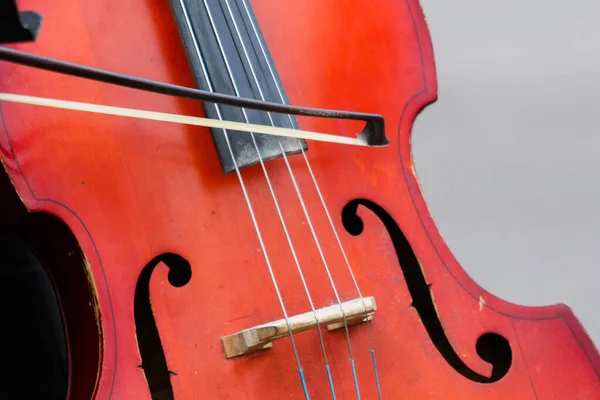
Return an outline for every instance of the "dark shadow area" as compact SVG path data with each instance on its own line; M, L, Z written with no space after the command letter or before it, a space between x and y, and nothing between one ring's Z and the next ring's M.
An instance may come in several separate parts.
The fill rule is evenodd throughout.
M62 400L66 398L68 383L68 360L65 333L58 300L51 281L40 259L22 241L6 236L0 236L0 315L3 322L0 331L0 343L2 358L0 366L0 399L37 399Z
M78 242L68 226L61 220L49 214L28 212L17 195L4 169L0 168L0 312L2 319L0 334L2 361L0 369L0 399L65 399L68 391L71 399L90 399L94 393L101 360L101 325L96 296L85 259Z

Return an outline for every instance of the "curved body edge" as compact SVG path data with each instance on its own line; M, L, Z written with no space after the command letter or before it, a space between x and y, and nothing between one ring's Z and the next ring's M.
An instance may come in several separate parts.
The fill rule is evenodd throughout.
M383 148L361 148L308 141L307 158L363 296L374 296L378 306L372 323L348 328L362 398L377 398L378 378L383 398L474 399L600 398L600 359L597 349L568 306L525 307L507 302L483 290L460 266L436 228L418 184L410 147L411 129L417 114L437 98L434 52L424 16L417 0L385 1L357 0L284 2L273 0L232 0L242 13L244 1L251 5L290 102L295 105L383 114L391 144ZM96 399L198 398L198 393L217 399L305 398L289 338L278 340L271 349L226 360L220 342L221 337L282 318L282 312L236 174L223 174L208 129L0 103L0 158L17 193L29 212L45 212L63 220L79 243L96 306L91 309L101 336L100 364L87 390ZM10 46L25 51L127 74L191 87L196 86L167 1L129 1L29 0L22 7L40 12L45 17L37 42ZM358 295L302 154L287 158L323 253L317 247L284 159L270 160L264 164L315 307L329 307L336 299L322 262L325 258L342 301L354 300ZM197 102L121 88L0 63L0 91L197 116L205 115ZM311 310L260 164L240 171L288 314L299 315ZM317 332L312 330L294 336L310 398L331 398L329 379ZM323 334L333 386L339 398L353 398L356 390L344 329ZM348 134L357 131L354 122L297 118L302 129ZM151 320L151 338L139 342L135 332ZM183 283L170 274L177 268L185 270ZM158 354L162 365L153 365L152 355ZM72 370L72 383L83 372ZM376 378L371 349L377 357ZM145 324L136 315L146 314Z

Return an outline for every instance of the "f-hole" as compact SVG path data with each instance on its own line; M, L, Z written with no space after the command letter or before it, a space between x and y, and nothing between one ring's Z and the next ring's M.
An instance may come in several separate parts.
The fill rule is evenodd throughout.
M349 202L342 211L342 220L345 228L351 235L358 236L364 231L364 223L357 214L358 205L362 205L374 213L382 222L386 228L394 246L412 301L412 306L417 312L431 340L447 363L455 370L466 378L479 383L491 383L499 381L508 373L512 362L512 352L509 342L499 334L493 333L486 333L479 337L476 344L476 350L480 358L492 365L492 372L490 377L481 375L469 368L456 353L446 335L436 311L430 291L430 286L427 282L416 257L408 241L396 222L382 207L371 201L363 199L357 199Z
M179 255L171 253L163 253L153 259L143 268L137 281L134 298L134 312L136 331L136 335L142 363L141 367L144 372L150 391L153 400L173 400L174 396L170 378L173 373L168 368L160 337L152 310L149 291L150 279L157 265L163 263L169 268L168 281L173 287L182 287L190 281L192 273L189 262Z

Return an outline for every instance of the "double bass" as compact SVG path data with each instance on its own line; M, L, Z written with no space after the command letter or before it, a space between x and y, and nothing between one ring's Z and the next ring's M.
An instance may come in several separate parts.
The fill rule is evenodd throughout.
M2 2L0 23L0 155L2 163L0 222L4 236L25 243L46 270L54 291L64 339L67 370L65 397L77 399L600 399L600 355L585 330L568 306L526 307L504 301L479 286L463 270L437 231L419 187L411 152L411 128L418 113L437 98L433 48L419 0L290 0L24 0Z

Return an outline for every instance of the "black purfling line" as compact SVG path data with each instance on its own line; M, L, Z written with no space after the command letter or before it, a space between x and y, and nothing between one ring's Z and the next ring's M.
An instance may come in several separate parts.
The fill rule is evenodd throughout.
M50 58L6 48L0 46L0 60L69 75L140 90L232 106L270 112L326 118L364 121L366 124L359 136L370 146L383 146L390 142L385 135L383 116L375 114L304 107L262 101L206 91L147 79L130 76Z

